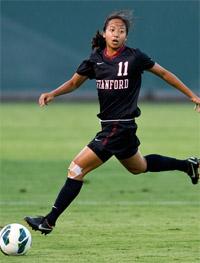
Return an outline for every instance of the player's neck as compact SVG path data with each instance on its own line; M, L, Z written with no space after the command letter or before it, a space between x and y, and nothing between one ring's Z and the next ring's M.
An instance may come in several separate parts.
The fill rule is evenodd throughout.
M104 49L104 54L106 57L111 59L119 55L125 47L126 46L124 46L120 47L121 48L114 50L116 49L112 49L107 47Z

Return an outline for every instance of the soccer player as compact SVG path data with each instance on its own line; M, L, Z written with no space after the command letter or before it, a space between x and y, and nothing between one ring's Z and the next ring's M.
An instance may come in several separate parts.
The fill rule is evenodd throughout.
M200 112L200 98L196 95L179 79L172 73L155 62L148 56L140 50L126 46L126 42L130 28L131 20L130 13L124 11L120 11L110 14L105 21L102 34L98 30L92 42L92 53L89 58L83 61L72 78L56 89L48 93L41 94L39 101L39 106L45 106L56 97L73 91L78 88L88 79L96 79L96 84L100 106L100 113L97 115L101 123L102 129L87 146L83 148L77 156L72 161L68 169L68 176L64 185L61 189L50 212L46 216L32 217L26 216L25 220L34 230L38 230L43 234L49 234L53 229L58 218L80 192L83 184L83 179L86 174L101 165L114 155L127 170L134 174L138 174L148 172L155 172L177 170L184 172L189 176L193 184L197 184L199 177L198 169L200 164L199 159L195 157L191 157L185 160L181 160L170 157L152 154L143 157L139 150L140 142L136 135L137 125L134 119L140 115L140 110L137 105L141 84L141 76L144 71L148 71L158 76L187 96L195 105L196 112Z

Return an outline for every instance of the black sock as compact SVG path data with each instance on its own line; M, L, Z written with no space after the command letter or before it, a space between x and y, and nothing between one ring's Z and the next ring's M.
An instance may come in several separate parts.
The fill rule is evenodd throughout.
M158 155L156 154L153 154L145 156L145 158L147 162L147 171L152 172L168 171L173 170L177 170L185 172L187 172L188 168L188 164L186 160L179 160L174 158Z
M79 193L81 189L83 182L69 178L68 177L64 185L60 191L58 195L50 213L45 216L46 217L48 222L51 226L55 226L56 221L62 212L66 209Z

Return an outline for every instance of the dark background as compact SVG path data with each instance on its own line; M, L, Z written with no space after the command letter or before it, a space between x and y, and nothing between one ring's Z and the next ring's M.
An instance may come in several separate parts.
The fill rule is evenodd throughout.
M97 29L102 29L105 18L110 12L121 9L129 9L134 10L135 21L133 29L130 33L127 45L139 48L150 56L158 63L172 71L178 76L193 90L197 91L199 87L199 1L35 1L7 1L3 0L1 6L1 98L21 98L34 97L42 92L51 90L70 78L82 60L89 56L91 49L90 45L91 40ZM152 74L144 73L142 95L162 97L176 97L182 95ZM89 98L96 96L96 89L94 81L88 81L84 86L69 96Z

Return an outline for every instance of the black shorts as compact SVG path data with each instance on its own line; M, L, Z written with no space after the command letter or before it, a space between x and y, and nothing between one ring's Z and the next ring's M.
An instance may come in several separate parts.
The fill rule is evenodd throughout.
M140 142L136 135L137 125L134 120L128 121L123 121L118 121L101 122L102 130L96 134L95 138L87 146L104 162L108 160L113 154L117 158L121 160L126 159L132 156L137 152Z

